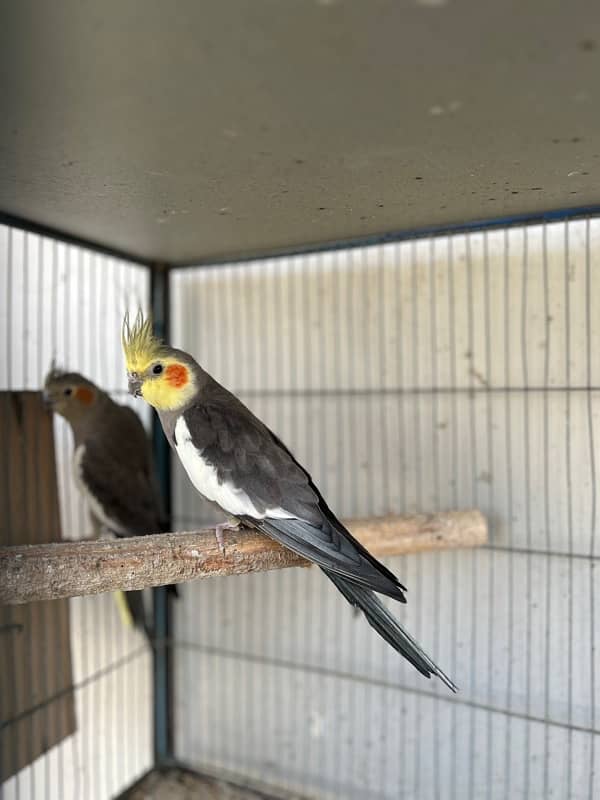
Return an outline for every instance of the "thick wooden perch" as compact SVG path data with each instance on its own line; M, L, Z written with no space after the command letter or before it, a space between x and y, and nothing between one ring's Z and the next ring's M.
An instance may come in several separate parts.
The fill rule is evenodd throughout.
M140 589L206 577L232 575L295 566L309 566L308 562L250 528L226 532L226 550L224 555L219 551L213 529L190 533L172 533L125 539L0 547L0 604L11 604L92 594L122 589ZM443 513L380 517L347 521L348 527L370 552L377 556L398 555L438 549L474 547L487 542L487 522L478 510Z

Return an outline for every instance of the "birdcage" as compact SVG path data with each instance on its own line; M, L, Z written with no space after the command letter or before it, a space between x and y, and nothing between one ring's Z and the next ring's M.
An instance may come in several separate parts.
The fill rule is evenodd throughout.
M23 2L4 12L7 118L0 137L0 399L1 404L0 677L0 797L4 799L279 798L365 800L527 797L594 798L598 795L600 687L598 676L597 496L600 215L593 183L598 110L592 99L600 18L594 5L519 8L517 15L441 2L381 3L376 12L354 3L319 2L285 9L277 4L177 4L169 13L157 3L96 6L61 1L45 6ZM333 510L408 588L408 605L385 602L460 688L457 693L419 674L374 632L317 569L251 530L228 533L221 554L212 531L223 515L196 493L149 407L129 394L121 344L123 316L151 312L157 334L193 356L274 431L309 471ZM44 407L43 380L53 365L81 373L140 416L150 441L168 532L121 539L98 537L73 470L74 442L67 422ZM134 628L123 613L118 591L143 589L149 629ZM424 42L436 45L414 92L401 76L416 65ZM498 142L481 141L493 119ZM177 582L177 599L164 587Z

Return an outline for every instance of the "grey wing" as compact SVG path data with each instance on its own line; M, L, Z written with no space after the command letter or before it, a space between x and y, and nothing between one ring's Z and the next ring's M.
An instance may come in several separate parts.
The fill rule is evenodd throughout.
M216 467L219 481L244 490L259 514L242 516L242 521L259 529L290 549L322 567L344 576L360 584L404 601L403 588L391 572L370 555L331 512L308 473L295 459L285 445L234 396L223 390L218 402L195 406L184 413L195 446L202 452L202 457ZM275 509L287 512L287 519L269 512Z
M216 469L219 483L242 489L259 515L263 515L270 509L282 509L290 515L318 525L322 519L318 506L318 495L310 485L310 478L285 449L276 445L273 435L235 396L227 394L216 401L195 405L185 411L184 416L194 447L202 454L202 458Z
M106 519L115 522L115 532L121 535L137 535L157 533L162 530L159 500L153 487L151 474L138 464L132 465L115 457L112 453L92 442L87 442L80 467L80 477L86 489L100 506Z
M337 519L333 525L325 518L321 526L311 525L302 520L270 518L259 520L243 517L242 521L258 529L289 549L318 565L328 573L333 573L363 587L387 595L404 603L406 589L390 571L373 557L351 534Z

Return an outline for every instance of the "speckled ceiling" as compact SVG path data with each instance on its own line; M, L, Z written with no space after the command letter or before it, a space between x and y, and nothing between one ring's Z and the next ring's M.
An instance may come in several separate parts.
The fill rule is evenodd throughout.
M0 211L147 259L179 263L256 254L390 232L600 203L600 3L596 0L508 0L491 3L478 0L284 0L138 1L23 0L3 5L0 38L2 121L0 128Z

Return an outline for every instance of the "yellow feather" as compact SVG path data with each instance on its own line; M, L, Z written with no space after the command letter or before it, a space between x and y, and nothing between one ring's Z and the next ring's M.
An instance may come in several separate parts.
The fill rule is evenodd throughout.
M174 357L172 350L153 334L151 317L144 318L143 313L139 310L132 325L128 314L124 316L122 331L122 343L128 373L136 373L141 382L141 394L145 401L159 410L174 410L188 403L196 393L196 384L192 370L188 364L184 364L190 378L183 385L175 386L166 378L167 373L156 375L151 374L149 369L153 363L159 360L163 366L182 364L181 359Z
M145 318L140 308L135 318L134 323L130 324L129 313L125 315L122 328L122 344L128 372L143 372L151 362L168 354L169 350L153 333L151 316Z
M114 598L117 606L122 623L126 627L134 627L134 621L123 591L120 590L113 593Z

